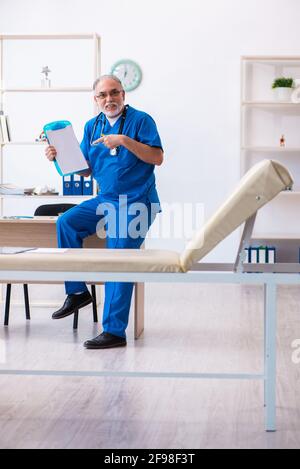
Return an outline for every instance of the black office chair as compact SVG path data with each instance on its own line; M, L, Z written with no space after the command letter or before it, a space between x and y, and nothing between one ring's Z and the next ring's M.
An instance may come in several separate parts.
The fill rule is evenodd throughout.
M51 204L39 206L35 211L34 216L57 216L62 213L64 213L77 205L73 204L61 203L63 204ZM6 296L4 325L9 326L10 303L11 295L11 284L7 284ZM23 285L24 292L25 310L26 320L31 320L29 302L28 287L27 283ZM95 323L98 323L97 302L96 293L96 289L95 285L91 285L91 292L93 300L93 318ZM74 313L74 318L73 329L77 331L78 325L79 310Z
M70 209L76 206L76 204L62 203L58 204L48 204L42 205L37 208L34 213L34 216L45 216L49 217L53 216L57 216L62 213L64 213Z

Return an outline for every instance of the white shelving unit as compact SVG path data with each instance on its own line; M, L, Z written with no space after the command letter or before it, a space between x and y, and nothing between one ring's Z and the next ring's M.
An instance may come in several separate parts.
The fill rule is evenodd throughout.
M60 104L64 96L68 95L70 99L76 99L85 94L88 102L92 93L92 81L100 76L101 49L101 38L96 34L59 34L55 35L0 35L0 109L11 118L11 114L7 112L5 100L9 96L17 96L18 100L27 95L33 101L37 99L47 107L50 97L51 101ZM76 57L74 64L75 73L72 73L67 85L58 83L50 88L44 88L35 85L40 83L41 76L38 75L39 81L30 86L22 87L23 83L13 83L5 82L5 66L7 62L10 69L14 66L18 67L17 59L12 55L5 54L5 48L14 41L25 49L25 44L31 43L29 51L33 57L36 49L31 46L38 41L48 52L55 47L67 44L71 51L70 57ZM7 162L5 152L10 153L9 158L13 154L15 158L21 157L24 170L24 187L31 187L26 181L26 156L38 151L45 143L27 140L26 135L21 138L17 138L6 144L0 143L0 183L15 182L3 179ZM4 210L4 200L22 199L29 211L33 210L47 199L48 204L51 199L55 203L56 199L64 199L71 203L78 203L89 198L84 196L70 196L66 197L60 196L4 196L0 196L1 214L7 215L11 208ZM79 53L81 49L79 45L88 42L89 55L89 75L91 79L86 80L89 85L76 84L76 68L80 60ZM17 112L24 112L24 119L28 119L28 109L23 109L21 105ZM72 66L72 60L63 64L67 69ZM96 109L94 104L89 117L96 113ZM48 60L44 57L39 62L41 66ZM73 106L68 105L67 111L70 116L70 110ZM41 126L47 122L39 122ZM44 169L40 169L44 177ZM55 119L50 117L48 122ZM55 188L60 190L62 185ZM15 130L11 128L13 136ZM23 74L26 76L26 69ZM49 54L52 58L54 54ZM60 115L58 111L58 120Z
M82 135L84 123L97 112L92 99L92 82L100 76L101 60L101 38L96 34L59 34L57 35L0 35L0 108L9 118L12 141L6 144L0 144L0 183L12 183L24 187L33 187L33 182L37 185L46 184L60 191L62 187L60 176L44 156L44 143L35 141L42 130L43 125L53 120L66 119L71 121L79 139ZM0 215L4 216L18 215L31 216L39 205L64 202L77 204L90 198L90 196L73 196L65 197L61 195L55 196L0 196ZM30 305L55 308L62 303L65 294L63 285L41 285L30 287ZM47 64L51 69L51 88L41 88L41 69ZM23 291L21 286L15 285L13 290L14 304L24 305ZM17 177L11 170L20 164ZM98 301L102 299L98 291ZM24 128L20 130L24 121ZM19 114L18 119L13 118Z
M293 191L283 192L273 201L260 211L255 228L255 239L266 239L265 232L272 238L293 239L300 238L300 221L298 216L300 199L300 105L290 102L277 102L272 89L272 84L275 78L284 77L300 78L300 57L248 56L241 59L241 172L241 176L255 164L264 159L273 159L282 163L290 170L295 182ZM285 147L280 147L280 139L283 134L285 138Z

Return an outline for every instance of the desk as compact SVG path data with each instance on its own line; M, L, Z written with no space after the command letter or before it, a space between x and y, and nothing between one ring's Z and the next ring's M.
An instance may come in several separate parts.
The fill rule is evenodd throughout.
M57 248L56 227L56 223L57 217L35 217L31 219L10 219L0 218L0 246L19 247L17 246L28 247L34 247ZM141 335L144 329L144 283L135 283L134 308L134 335L136 339ZM97 237L97 234L84 239L84 248L105 248L105 240ZM103 285L103 282L98 283ZM55 283L61 283L60 281Z

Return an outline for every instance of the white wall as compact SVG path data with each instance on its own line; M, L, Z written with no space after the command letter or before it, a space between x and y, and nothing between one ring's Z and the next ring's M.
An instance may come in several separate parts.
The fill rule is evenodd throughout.
M109 72L111 65L120 58L128 57L140 63L144 74L142 86L127 97L129 103L152 114L156 120L164 143L166 157L165 164L157 170L158 186L162 201L204 202L207 217L236 183L239 177L239 150L240 56L262 54L300 54L299 30L300 2L296 0L241 0L152 0L148 2L139 0L115 0L111 2L100 0L52 0L48 2L33 0L0 0L0 32L9 33L96 32L102 36L102 72ZM225 242L210 256L211 260L232 260L238 239L234 236ZM71 65L73 74L80 65L73 61Z

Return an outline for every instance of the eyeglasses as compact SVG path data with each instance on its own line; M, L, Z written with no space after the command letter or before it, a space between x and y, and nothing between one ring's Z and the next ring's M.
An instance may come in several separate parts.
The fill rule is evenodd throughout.
M97 95L95 96L96 98L101 100L105 99L109 96L113 98L115 98L119 96L123 91L124 90L116 90L116 89L107 93L105 92L101 92Z

